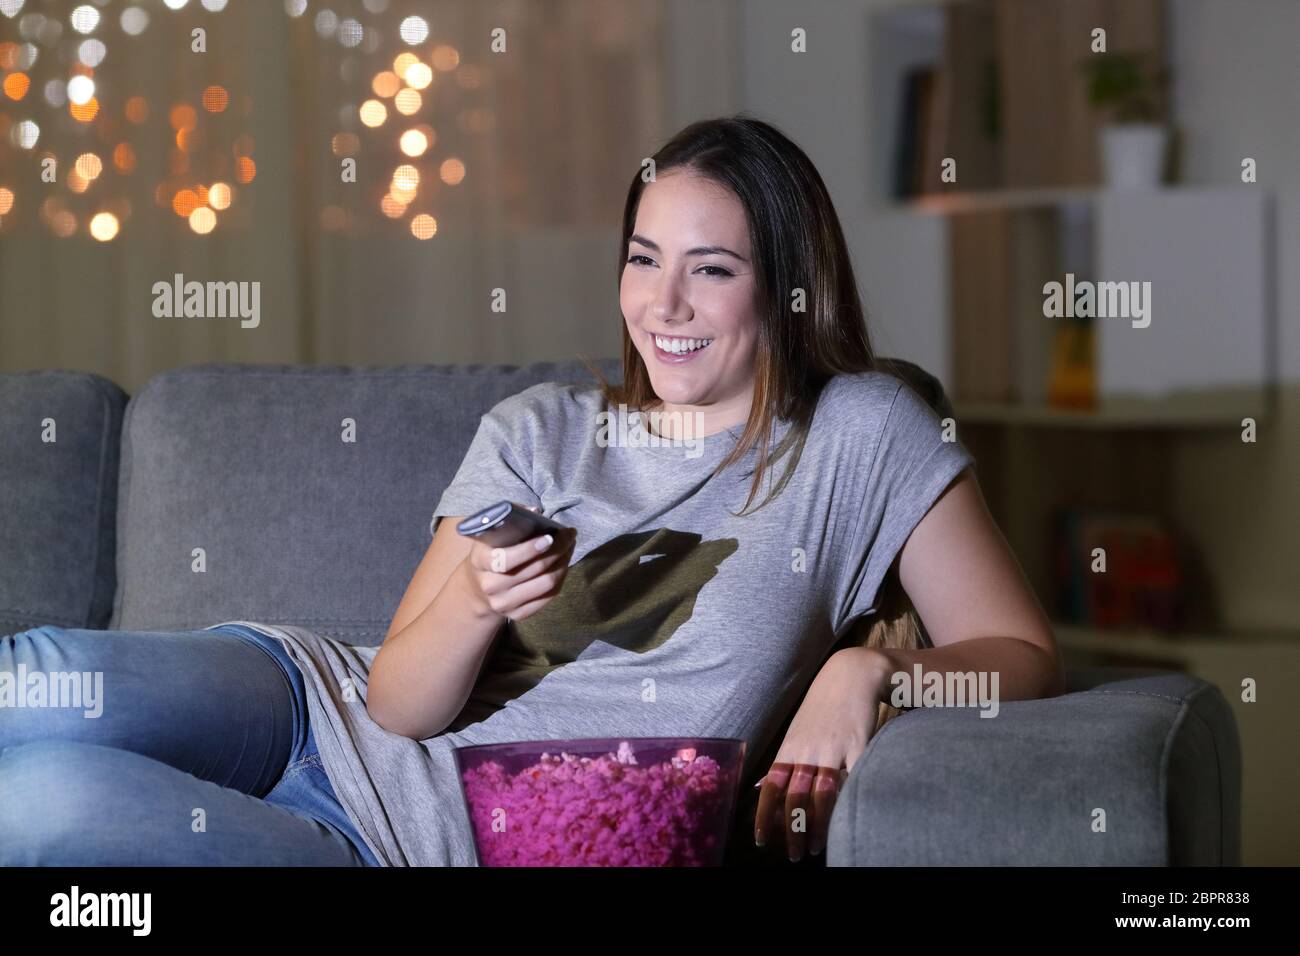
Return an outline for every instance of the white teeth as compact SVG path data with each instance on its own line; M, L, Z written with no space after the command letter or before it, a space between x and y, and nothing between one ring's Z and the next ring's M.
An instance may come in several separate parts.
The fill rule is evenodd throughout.
M672 338L655 335L655 343L663 350L676 354L682 354L698 350L705 347L711 343L713 339Z

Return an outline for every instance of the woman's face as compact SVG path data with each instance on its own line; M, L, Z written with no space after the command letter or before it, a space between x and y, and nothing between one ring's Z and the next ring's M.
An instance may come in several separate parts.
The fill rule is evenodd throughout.
M728 189L688 171L675 170L646 185L641 197L620 286L620 304L629 332L647 368L655 394L668 406L714 406L703 411L713 419L712 427L726 427L747 417L752 394L758 333L757 294L746 215L740 200Z

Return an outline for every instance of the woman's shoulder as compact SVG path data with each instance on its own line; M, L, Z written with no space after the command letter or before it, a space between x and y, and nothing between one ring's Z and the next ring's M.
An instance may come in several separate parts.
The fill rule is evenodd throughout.
M604 398L598 386L547 381L530 386L499 401L490 410L488 415L510 431L543 432L554 435L567 425L595 420L595 415L604 405Z
M839 373L827 381L818 399L818 414L839 420L850 418L858 420L886 416L902 388L907 387L902 379L882 370L872 370L858 373Z
M941 385L938 399L922 395L909 380L886 369L838 374L827 382L819 398L813 428L831 436L838 443L848 442L857 451L867 450L882 440L887 431L913 433L920 429L932 429L940 425L941 413L932 403L937 400L942 404Z

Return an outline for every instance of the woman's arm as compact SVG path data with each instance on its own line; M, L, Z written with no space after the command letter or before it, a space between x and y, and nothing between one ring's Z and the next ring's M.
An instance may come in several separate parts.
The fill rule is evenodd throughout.
M822 851L843 768L852 769L875 731L879 702L889 702L892 675L901 671L912 677L918 663L923 673L998 672L997 701L1054 696L1064 691L1063 667L1050 624L1014 556L987 509L972 470L968 467L952 482L910 534L898 556L900 581L935 647L915 650L850 647L832 654L816 676L795 715L763 784L756 815L755 838L761 846L773 833L784 839L791 859ZM794 827L796 819L806 820L806 827Z
M463 707L502 619L478 602L457 573L474 543L455 531L460 518L444 516L400 603L380 650L372 664L368 680L367 708L371 719L389 731L422 740L444 729Z
M967 467L954 481L909 535L899 556L899 579L935 647L921 650L878 649L891 674L902 670L911 673L918 662L925 672L998 672L1000 701L1056 696L1064 691L1064 670L1049 621L1008 544L989 513L972 470Z
M426 739L444 730L465 706L497 632L507 616L522 620L545 605L560 589L573 547L573 535L539 552L536 537L509 548L495 549L457 533L458 517L444 517L394 616L384 642L373 663L368 680L367 709L372 720L389 731L416 739Z

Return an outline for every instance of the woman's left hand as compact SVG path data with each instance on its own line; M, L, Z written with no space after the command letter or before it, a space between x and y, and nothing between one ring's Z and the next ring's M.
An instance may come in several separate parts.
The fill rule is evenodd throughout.
M880 704L888 686L885 659L876 650L852 646L836 652L827 660L813 681L791 723L773 764L762 781L755 822L755 842L761 847L774 838L784 839L792 862L801 859L805 850L814 855L824 851L830 818L840 786L874 733Z

